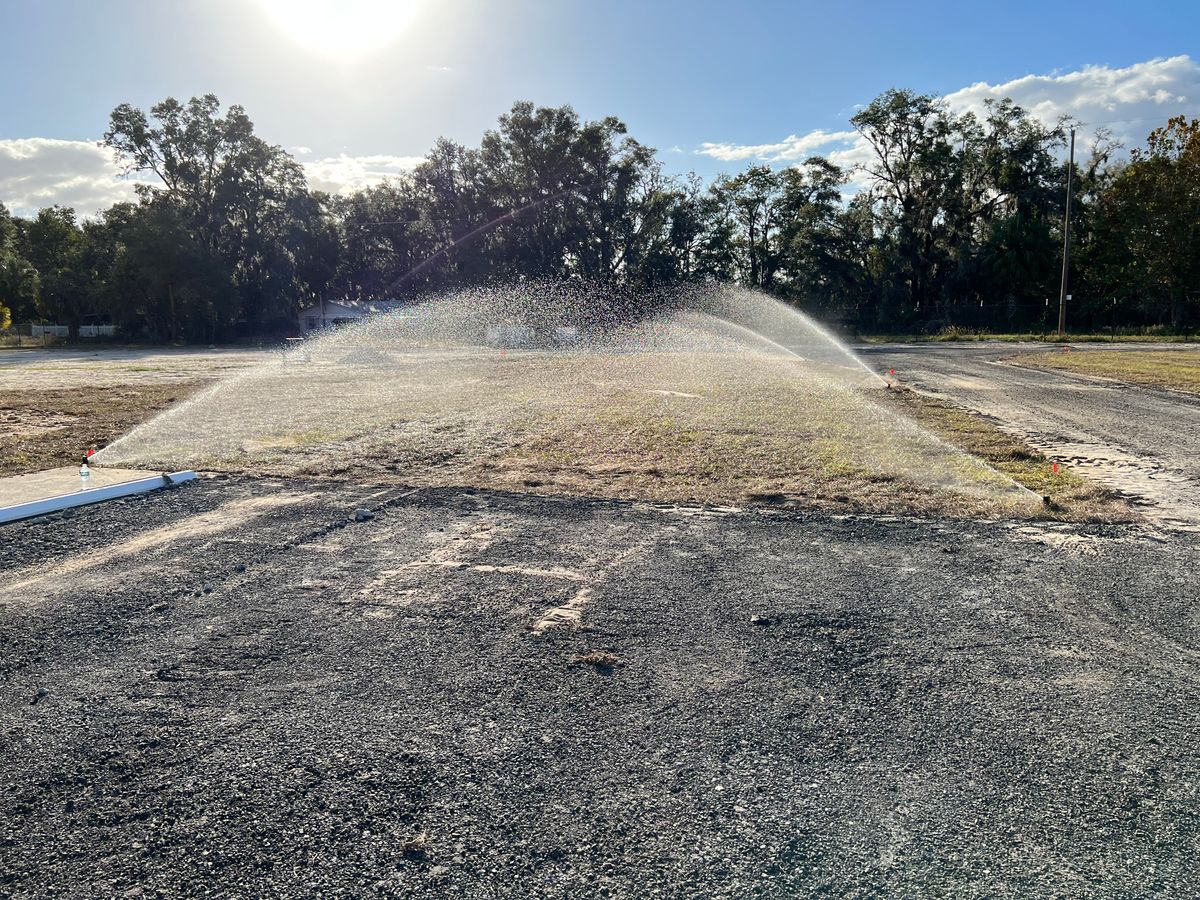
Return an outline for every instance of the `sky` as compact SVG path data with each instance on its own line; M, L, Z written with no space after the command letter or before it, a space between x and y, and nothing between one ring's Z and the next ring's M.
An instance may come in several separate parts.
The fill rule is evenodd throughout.
M7 0L0 0L0 202L23 216L57 202L89 215L133 193L106 150L96 146L113 108L124 101L145 108L168 96L184 99L209 92L245 108L261 137L284 147L303 163L313 188L351 191L412 167L441 135L472 146L516 100L573 105L585 120L618 115L638 140L656 148L669 171L710 177L758 162L788 166L818 152L850 167L864 159L848 121L857 109L893 86L941 96L956 110L981 109L984 98L1009 96L1048 123L1067 113L1081 121L1081 153L1102 123L1130 148L1173 114L1200 118L1200 4L1192 0L1009 2L857 2L670 0Z

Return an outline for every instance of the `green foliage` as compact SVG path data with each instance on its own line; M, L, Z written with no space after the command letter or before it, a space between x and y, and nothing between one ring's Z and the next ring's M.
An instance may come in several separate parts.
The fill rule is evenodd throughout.
M151 201L135 206L114 207L105 218L104 226L117 239L109 278L113 316L125 333L143 333L157 341L214 341L219 334L231 330L238 312L236 289L220 256L194 236L178 209L168 202Z
M473 148L441 138L414 171L344 197L309 191L302 168L282 149L259 138L244 110L207 95L182 103L169 98L143 111L124 103L113 111L105 140L127 172L151 177L137 186L139 202L117 205L81 225L72 211L51 206L27 222L0 208L0 317L53 319L77 329L84 320L112 320L128 335L175 341L213 341L286 329L299 308L319 300L407 298L493 279L534 277L607 283L631 304L662 282L732 280L765 290L862 331L965 335L995 331L1043 333L1057 309L1065 191L1064 127L1046 128L1009 100L988 103L980 114L957 115L936 97L890 89L851 119L871 155L864 165L848 171L819 156L785 169L757 165L704 185L696 176L668 177L653 150L634 139L618 118L583 121L572 108L516 103ZM1115 146L1103 137L1075 173L1071 327L1115 332L1119 327L1187 329L1200 317L1200 126L1177 117L1155 131L1127 165L1115 161Z
M149 172L158 177L162 185L137 185L144 204L160 208L148 215L170 226L166 234L188 238L165 257L182 265L178 283L196 286L201 277L211 282L187 308L186 321L178 312L146 322L157 333L166 325L173 338L204 332L210 340L230 336L240 322L253 331L292 317L301 304L322 291L335 270L337 245L321 198L308 192L302 169L287 153L255 136L252 122L240 106L231 106L223 116L216 96L207 95L182 105L171 97L151 107L149 115L125 103L114 110L104 139L128 172ZM144 291L153 289L164 293L150 301L154 309L180 309L175 282L150 269L138 279ZM170 207L170 223L165 223L163 207ZM124 258L127 268L136 253ZM229 296L236 296L237 304L231 307Z
M0 203L0 331L9 328L15 316L21 319L29 318L35 315L39 291L39 282L37 270L22 254L19 246L21 226L10 214L4 205Z
M1125 280L1136 286L1150 319L1165 320L1177 328L1200 320L1200 136L1200 121L1179 116L1149 134L1146 150L1135 150L1130 164L1122 169L1103 198L1103 229L1125 263L1122 267Z
M28 257L38 274L40 288L37 299L37 310L45 318L69 325L71 337L77 337L80 324L90 305L88 286L84 277L82 262L85 241L83 231L77 223L72 209L55 206L43 209L28 227L26 236Z

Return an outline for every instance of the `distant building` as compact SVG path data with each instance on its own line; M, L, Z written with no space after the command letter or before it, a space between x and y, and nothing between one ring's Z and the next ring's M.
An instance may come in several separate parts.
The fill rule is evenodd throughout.
M406 305L404 301L396 300L363 301L355 300L341 300L339 301L323 301L301 310L297 317L297 324L302 333L320 330L354 322L373 316L391 312Z

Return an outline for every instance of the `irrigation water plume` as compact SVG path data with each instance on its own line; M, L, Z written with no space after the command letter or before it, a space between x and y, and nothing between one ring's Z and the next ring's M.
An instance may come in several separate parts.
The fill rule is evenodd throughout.
M762 496L832 499L865 509L1018 506L1037 499L1014 482L921 428L884 396L885 381L809 317L759 292L721 286L651 293L603 290L583 285L533 281L461 291L315 337L271 362L224 381L140 427L97 454L96 463L293 475L395 479L418 485L463 485L673 501L704 500L731 502Z

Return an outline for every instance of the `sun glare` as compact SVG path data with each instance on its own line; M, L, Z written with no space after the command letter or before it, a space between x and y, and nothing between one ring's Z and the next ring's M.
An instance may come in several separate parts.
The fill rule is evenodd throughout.
M417 13L422 0L258 0L265 11L285 35L300 46L325 56L346 61L377 52L393 42L404 33Z

